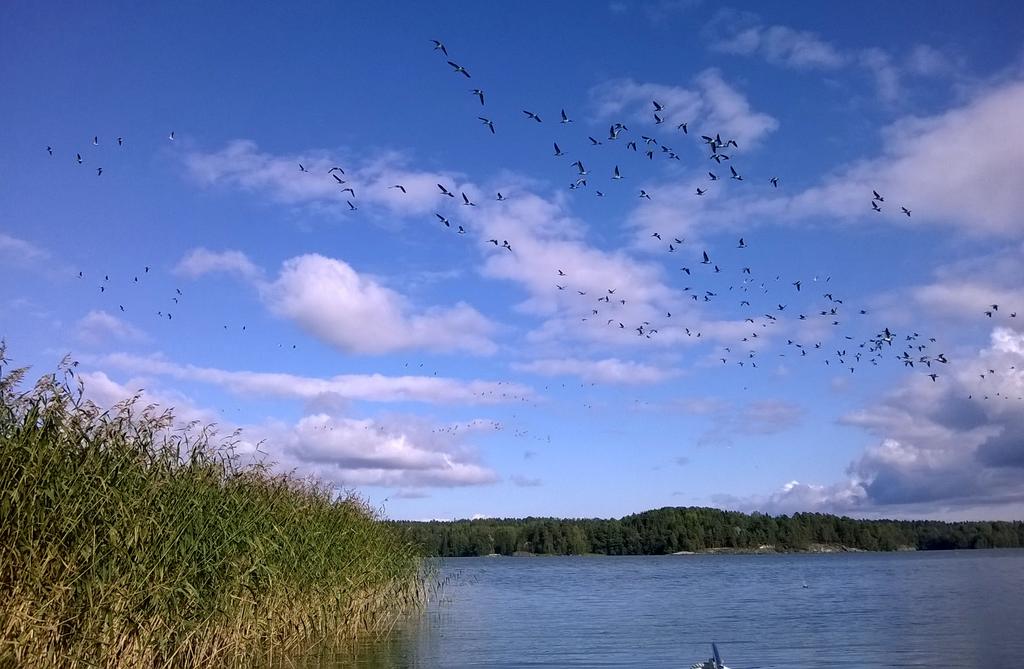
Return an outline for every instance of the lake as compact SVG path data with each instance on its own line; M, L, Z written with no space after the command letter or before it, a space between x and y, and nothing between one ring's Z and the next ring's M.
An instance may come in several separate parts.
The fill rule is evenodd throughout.
M440 572L451 580L427 610L378 643L366 643L355 657L318 658L303 666L330 667L684 667L710 656L710 641L716 641L730 669L853 667L970 667L1003 668L1024 666L1024 549L937 552L633 557L563 557L446 559Z

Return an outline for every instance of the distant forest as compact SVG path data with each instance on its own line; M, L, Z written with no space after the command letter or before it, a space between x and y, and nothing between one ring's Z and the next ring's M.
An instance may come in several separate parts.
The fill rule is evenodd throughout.
M802 552L826 546L873 551L924 550L1024 547L1024 522L964 522L865 520L814 513L775 516L724 511L718 509L690 507L668 507L615 519L557 519L553 518L489 519L421 522L394 521L428 555L448 557L524 553L559 555L601 554L606 555L659 555L685 551L699 552L722 548L743 552L769 547L780 552Z

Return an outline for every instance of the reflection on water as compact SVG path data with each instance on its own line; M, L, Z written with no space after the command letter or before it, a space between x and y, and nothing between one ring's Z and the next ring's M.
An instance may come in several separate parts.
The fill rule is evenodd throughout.
M708 556L451 559L444 562L441 573L454 578L424 613L407 621L388 638L362 644L352 652L304 658L296 665L304 668L602 666L683 667L708 656L711 640L717 641L727 664L735 669L850 667L1024 667L1024 550L925 553L762 556Z

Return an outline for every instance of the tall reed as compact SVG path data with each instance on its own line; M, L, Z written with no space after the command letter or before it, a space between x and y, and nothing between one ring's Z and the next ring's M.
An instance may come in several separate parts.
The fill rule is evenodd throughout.
M323 484L274 473L264 464L241 465L232 448L237 434L220 440L210 428L178 425L169 411L141 405L137 396L106 410L86 400L69 364L23 391L25 369L8 370L0 342L0 667L187 667L252 664L316 644L342 644L362 634L380 634L425 597L423 565L414 548L353 494L339 495Z

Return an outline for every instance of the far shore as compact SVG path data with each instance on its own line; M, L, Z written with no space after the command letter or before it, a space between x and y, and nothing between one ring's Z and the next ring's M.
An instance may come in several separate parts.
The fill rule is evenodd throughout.
M656 555L647 555L643 554L611 556L602 553L570 554L536 553L525 551L517 551L511 554L494 553L476 556L447 556L452 557L494 558L523 557L649 557L715 555L773 555L806 554L874 553L915 552L919 550L912 546L901 546L895 551L875 551L839 545L814 544L804 549L785 549L781 550L772 545L764 545L753 548L733 548L723 547L711 548L698 551L680 551Z

